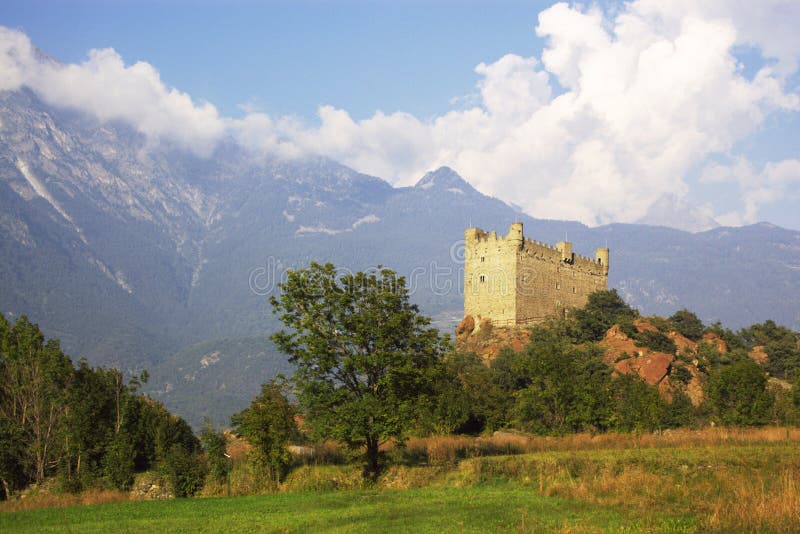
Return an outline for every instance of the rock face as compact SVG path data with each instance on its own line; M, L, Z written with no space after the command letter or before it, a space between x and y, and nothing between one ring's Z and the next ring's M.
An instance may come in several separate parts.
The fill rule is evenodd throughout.
M659 385L668 374L675 357L665 353L653 352L646 355L633 358L629 358L618 362L614 365L614 369L623 374L637 374L647 382L652 385Z
M749 357L758 363L762 365L766 364L769 359L764 346L759 345L754 347L748 354Z
M456 329L456 337L464 336L468 336L474 331L475 327L475 323L474 319L471 315L467 315L459 324Z
M675 344L679 352L696 352L697 348L697 343L687 338L678 332L674 331L669 331L668 336Z
M499 327L491 326L491 322L487 322L471 334L457 334L456 343L458 350L465 352L472 352L478 355L487 365L495 359L503 348L508 347L515 351L522 351L531 339L526 327Z
M728 352L728 348L726 342L713 332L710 332L703 335L703 341L713 346L717 350L721 353L724 354Z
M606 333L599 345L606 349L604 361L614 368L615 373L626 374L636 374L650 384L658 387L660 392L669 400L678 387L684 386L671 376L675 367L681 366L688 370L690 376L683 389L695 407L703 402L702 377L697 367L696 359L689 363L677 359L675 354L669 354L638 346L622 330L619 325L614 325ZM696 354L697 344L677 332L671 332L667 335L675 342L679 354L691 356ZM635 325L638 332L658 332L657 327L644 320L636 320Z

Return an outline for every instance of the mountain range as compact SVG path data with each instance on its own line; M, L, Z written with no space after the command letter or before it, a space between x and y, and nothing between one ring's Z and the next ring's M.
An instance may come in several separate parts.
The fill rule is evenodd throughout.
M668 315L681 308L693 309L706 323L720 321L732 329L771 319L797 330L800 324L800 233L764 223L736 228L720 227L696 234L661 226L614 224L591 228L577 222L536 219L499 200L480 193L453 170L445 167L428 173L413 187L394 187L380 178L364 175L328 159L313 157L290 159L254 156L231 140L220 144L207 159L166 144L155 145L124 123L102 123L74 111L50 107L26 89L0 92L0 311L10 318L28 315L75 357L86 357L93 365L111 365L133 372L147 367L152 377L145 389L195 425L206 415L220 423L247 404L262 383L278 372L290 373L292 369L266 338L279 327L267 301L286 270L328 260L343 269L365 269L381 264L406 275L413 301L444 331L451 331L462 315L461 266L464 228L475 226L505 234L512 221L523 221L526 236L543 242L572 241L577 252L592 257L595 247L611 248L609 284L642 313Z

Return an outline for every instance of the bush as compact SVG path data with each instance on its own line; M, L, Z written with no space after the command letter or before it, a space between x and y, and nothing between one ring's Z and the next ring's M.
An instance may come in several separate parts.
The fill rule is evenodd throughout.
M613 325L618 323L629 322L637 316L637 312L632 309L613 289L608 291L598 291L589 295L587 303L583 308L574 310L571 317L575 324L575 335L577 342L596 341L601 340L608 329Z
M670 354L675 354L677 351L677 347L672 339L660 331L656 332L650 331L645 331L638 334L635 339L636 345L649 348L654 351Z
M691 340L698 341L701 339L705 331L705 327L700 319L691 311L684 309L677 312L669 319L676 331Z
M104 477L107 482L112 488L122 490L129 490L133 484L135 467L134 460L134 448L129 437L125 434L118 434L109 446L103 459L103 471Z
M708 385L708 397L714 411L722 423L726 425L760 425L768 423L774 397L766 390L767 380L766 374L759 365L747 358L733 362L730 366L719 367L711 374Z
M161 466L161 472L166 479L172 491L176 497L187 497L192 496L202 488L206 473L206 468L198 455L188 451L176 443L167 452Z

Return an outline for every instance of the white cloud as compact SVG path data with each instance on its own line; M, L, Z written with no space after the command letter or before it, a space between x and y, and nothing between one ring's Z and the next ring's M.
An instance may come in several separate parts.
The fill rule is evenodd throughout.
M738 185L741 197L741 209L729 211L716 217L722 224L734 226L744 224L751 224L767 218L769 213L764 208L778 201L799 201L800 195L800 159L791 159L768 163L758 172L747 159L740 158L728 165L713 163L706 166L701 176L701 181L708 183L717 183L732 182Z
M515 203L538 217L577 219L589 224L640 220L662 198L684 207L693 187L686 177L716 154L731 157L736 145L758 131L769 114L800 110L800 97L786 86L789 75L796 73L800 56L800 33L793 28L800 17L800 4L793 0L705 0L637 0L606 11L558 3L540 13L536 33L547 42L540 58L510 54L477 66L477 93L454 100L460 107L424 121L407 113L376 113L365 120L354 120L346 110L322 105L317 126L310 126L292 118L276 118L255 111L238 120L220 118L212 105L195 103L187 94L165 87L156 70L146 62L127 66L113 50L93 51L81 65L53 65L35 59L26 36L11 30L0 30L0 88L30 87L50 103L81 108L102 119L124 119L154 140L169 140L204 154L227 132L252 151L291 157L309 153L320 154L401 185L412 183L428 170L446 164L458 170L481 191ZM787 192L782 163L748 175L757 186L739 186L744 201L741 212L724 214L721 222L754 220L778 191ZM737 46L755 46L766 60L756 74L746 73L736 58ZM710 181L716 171L710 166L703 177ZM705 205L702 216L712 216Z
M208 103L195 103L189 95L164 85L157 70L145 61L126 66L118 53L111 49L91 50L87 60L79 64L63 64L37 57L27 36L20 32L0 27L0 89L17 89L25 85L46 102L53 105L78 109L92 115L101 121L123 120L131 124L153 142L169 141L202 155L208 155L225 132L225 121L220 118L214 106Z
M319 109L320 126L311 128L296 124L280 133L300 150L322 153L366 173L378 175L400 184L410 184L429 169L447 164L465 175L479 190L519 204L534 216L577 219L590 224L640 220L658 200L669 196L684 212L690 188L685 176L712 155L729 153L737 143L756 132L770 113L800 109L798 95L785 90L785 71L796 67L797 51L788 51L774 35L787 35L789 45L796 40L792 32L765 32L769 25L787 27L783 3L772 2L768 17L746 4L710 2L697 9L692 2L660 2L644 0L620 6L613 19L598 9L583 10L560 2L540 14L536 32L548 42L540 59L509 54L490 64L477 65L479 103L423 121L404 113L382 114L357 122L344 110L326 106ZM762 46L762 53L776 61L747 78L733 53L740 44ZM704 219L711 215L707 204L697 214Z

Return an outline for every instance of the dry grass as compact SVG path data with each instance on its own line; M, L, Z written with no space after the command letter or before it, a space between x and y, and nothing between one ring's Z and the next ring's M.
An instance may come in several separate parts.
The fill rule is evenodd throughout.
M122 502L131 500L128 492L108 490L88 490L78 494L42 492L31 493L21 498L0 502L0 512L8 512L49 508L59 508L71 506L104 504Z
M621 506L633 510L642 518L654 513L685 514L696 517L698 531L707 532L797 532L800 527L800 451L796 443L771 445L762 441L758 443L729 445L597 451L559 451L512 457L485 457L466 460L449 473L448 484L467 486L494 480L511 480L530 487L540 495L580 500L606 506ZM737 437L751 438L758 433L737 433Z
M709 427L701 430L682 429L653 433L618 433L596 434L583 433L557 437L532 436L511 432L496 432L492 437L476 437L448 435L408 439L403 453L407 458L420 460L431 465L453 465L462 459L487 456L554 451L571 451L617 449L668 448L775 443L786 441L786 427L738 428ZM800 429L790 429L790 441L800 441ZM390 443L384 450L391 451L395 448Z
M760 477L749 479L734 477L722 481L731 489L734 499L714 502L705 524L708 528L723 532L739 531L758 532L796 532L800 527L800 468L782 470L777 480Z

